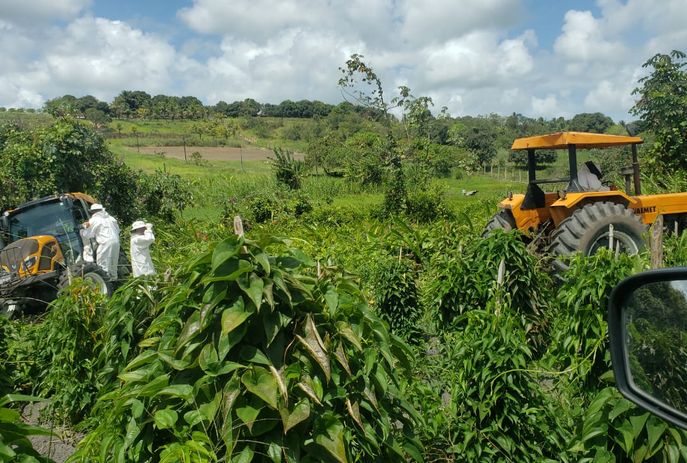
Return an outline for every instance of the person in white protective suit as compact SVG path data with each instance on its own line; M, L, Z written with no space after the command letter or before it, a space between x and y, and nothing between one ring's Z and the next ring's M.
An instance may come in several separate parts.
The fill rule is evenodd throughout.
M90 232L91 231L83 227L80 231L81 239L82 237L83 249L82 258L84 262L89 263L94 263L93 248L91 244Z
M90 220L84 223L83 226L87 231L86 235L88 239L94 239L97 244L95 255L95 263L104 270L112 280L117 279L118 274L117 270L119 257L120 245L120 229L116 219L107 213L101 204L93 204L90 209L92 214Z
M155 271L150 252L150 246L154 243L155 239L152 229L152 224L137 220L131 225L131 235L130 246L132 273L134 277L145 275L154 275Z

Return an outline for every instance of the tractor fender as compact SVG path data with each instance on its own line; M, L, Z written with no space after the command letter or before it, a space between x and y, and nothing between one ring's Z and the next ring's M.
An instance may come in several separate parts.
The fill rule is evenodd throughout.
M587 200L594 202L607 201L625 205L626 206L635 204L638 201L634 198L621 191L615 190L609 191L575 192L567 192L563 198L560 198L551 204L551 207L563 207L567 209L576 208L580 202L589 202Z
M550 207L550 213L556 228L566 218L570 216L575 210L587 204L601 202L610 202L620 204L626 207L637 204L637 200L621 191L615 190L609 191L573 192L568 192L562 197L553 202Z

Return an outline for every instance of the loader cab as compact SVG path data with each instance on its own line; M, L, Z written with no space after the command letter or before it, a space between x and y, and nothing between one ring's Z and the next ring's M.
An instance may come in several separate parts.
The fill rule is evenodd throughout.
M51 236L56 239L68 264L74 263L83 252L83 245L79 232L79 225L88 219L88 207L94 200L86 195L80 194L67 194L63 195L48 197L26 203L15 209L4 213L2 223L3 237L7 246L19 240L41 236Z

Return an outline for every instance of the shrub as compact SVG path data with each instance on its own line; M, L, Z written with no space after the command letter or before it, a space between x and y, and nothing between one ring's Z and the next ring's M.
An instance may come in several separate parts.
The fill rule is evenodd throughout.
M574 256L570 262L570 268L564 276L565 280L557 292L559 306L553 321L551 346L544 360L558 370L568 372L567 377L584 390L596 391L600 385L600 377L610 369L607 346L607 327L606 318L607 300L611 291L621 280L637 270L640 261L624 254L616 256L606 249L602 249L592 257Z
M407 217L415 221L422 223L429 223L441 219L453 219L453 214L446 202L444 196L444 192L438 185L432 185L427 189L426 184L424 189L417 189L413 191L408 195L406 212Z
M500 461L537 462L557 459L567 440L541 387L528 368L534 357L520 320L508 310L497 313L492 308L485 310L473 310L459 317L462 331L444 333L438 342L427 346L417 366L419 381L411 387L418 407L422 407L423 424L422 431L428 461Z
M35 351L34 356L39 370L36 380L36 390L42 396L51 398L51 407L55 416L59 419L75 423L81 420L89 411L96 398L98 389L96 377L98 368L95 364L99 345L97 332L100 327L106 299L86 284L77 281L62 291L60 296L52 303L43 321L34 332Z
M275 157L270 159L270 163L275 173L277 181L291 189L299 189L301 186L302 180L305 173L305 165L303 161L294 158L291 151L278 148L274 148L273 150Z
M615 387L606 387L598 392L585 410L571 444L570 453L575 456L575 461L681 461L685 459L685 448L684 443L687 439L687 432L672 427L659 418L641 409L622 397Z
M174 289L160 301L160 312L147 331L140 354L119 374L123 386L99 400L100 423L84 440L74 458L90 461L108 461L116 455L126 460L143 461L159 456L162 461L198 458L204 461L249 460L266 455L275 460L326 461L401 461L410 456L421 458L412 434L414 411L405 402L398 388L399 376L407 365L407 348L399 339L389 335L380 320L370 313L357 287L337 268L325 268L315 273L312 262L296 249L279 256L270 256L253 242L232 236L179 270Z
M431 282L427 289L428 304L435 307L445 326L454 325L456 317L471 310L484 309L492 300L499 299L501 303L517 313L521 320L531 342L538 346L545 342L544 331L547 325L548 302L550 298L550 279L541 269L537 260L528 250L517 233L508 233L498 232L486 238L477 238L463 243L458 249L438 255L432 263ZM498 283L500 266L502 270L502 284Z
M388 323L392 332L407 339L419 331L418 323L421 313L418 288L416 283L417 273L414 262L396 257L391 257L378 262L371 275L371 287L373 288L374 306L380 317Z
M141 173L138 199L141 203L143 215L148 216L156 216L168 221L173 221L177 214L190 204L193 199L190 190L190 184L179 176L175 174L170 173L165 170L157 170L152 174Z

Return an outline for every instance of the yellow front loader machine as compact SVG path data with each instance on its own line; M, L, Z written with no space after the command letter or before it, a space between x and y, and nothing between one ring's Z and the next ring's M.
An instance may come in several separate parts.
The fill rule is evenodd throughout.
M528 183L526 194L509 193L507 198L499 203L500 210L485 227L485 234L497 229L510 230L517 229L529 235L545 237L548 241L548 250L556 257L565 257L577 252L587 255L594 254L599 248L611 248L616 251L635 254L644 248L644 234L659 215L663 216L665 226L672 230L674 226L681 230L687 225L687 193L675 193L651 195L642 195L636 146L644 141L638 137L575 132L561 132L552 134L516 139L512 146L512 150L523 150L527 151ZM627 146L631 152L632 165L622 170L625 177L625 191L601 183L601 173L593 162L589 161L578 166L577 151L581 149L600 149ZM543 149L568 150L570 177L549 179L536 179L536 151ZM545 192L541 186L547 184L567 184L564 189L553 192ZM567 268L563 260L555 258L553 265L559 271Z
M117 278L113 280L84 253L87 244L93 249L94 243L84 243L80 233L81 224L90 218L90 207L96 200L90 196L82 193L67 193L37 199L23 204L14 209L6 211L0 216L0 315L13 316L27 309L43 308L56 297L59 289L69 284L72 276L82 277L103 294L110 295L114 284L129 274L129 266L127 257L121 253Z

